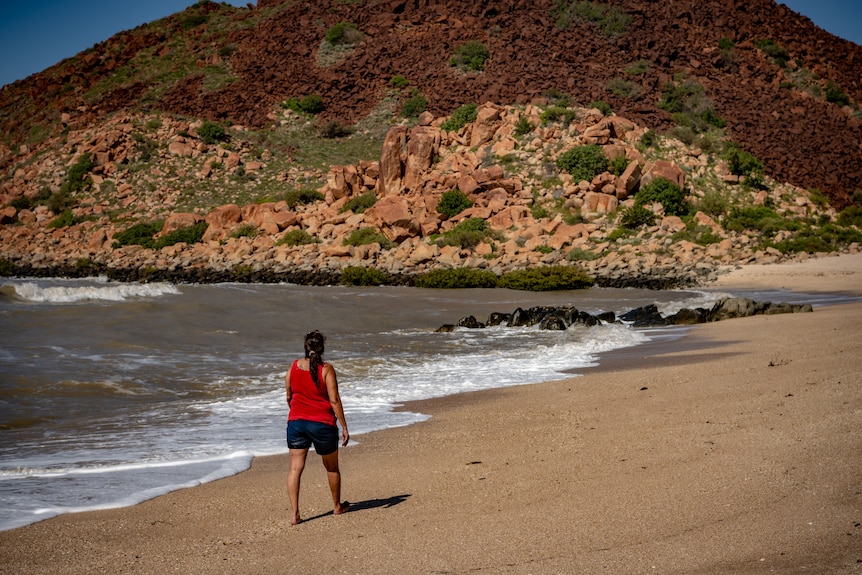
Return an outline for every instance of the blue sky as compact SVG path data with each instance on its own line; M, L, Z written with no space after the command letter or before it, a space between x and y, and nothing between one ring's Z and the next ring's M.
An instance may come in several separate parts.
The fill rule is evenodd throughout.
M117 33L180 11L193 4L196 0L13 0L0 0L0 54L4 55L0 63L0 86L7 84L43 70L64 59L85 50ZM817 25L838 36L862 44L862 0L779 0L793 10L809 17ZM245 6L246 0L228 0L231 5Z

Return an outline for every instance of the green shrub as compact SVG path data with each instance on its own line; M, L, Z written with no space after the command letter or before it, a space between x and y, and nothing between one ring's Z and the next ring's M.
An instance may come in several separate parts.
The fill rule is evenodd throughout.
M575 266L544 266L537 268L513 271L503 274L499 279L497 285L502 288L533 291L569 290L590 288L595 281L581 269Z
M662 90L662 96L659 106L671 114L677 124L690 127L697 133L704 132L711 126L719 128L723 128L727 123L717 115L712 104L706 96L703 86L693 81L683 81L665 84Z
M335 139L349 136L353 133L353 129L337 120L329 120L320 127L320 136L327 139Z
M850 99L847 94L843 92L839 86L831 81L828 81L825 93L825 97L828 102L841 106L846 106L850 105Z
M724 219L723 224L724 228L730 231L755 230L768 234L772 234L780 230L791 230L794 228L798 228L798 224L786 220L777 214L774 209L764 206L750 206L741 208L737 207L733 208L728 216Z
M292 97L287 99L281 103L282 107L293 111L299 113L314 115L318 114L324 110L323 100L321 96L314 94L310 94L299 98Z
M70 226L76 223L76 219L73 215L71 210L65 210L58 216L51 221L48 225L49 228L56 229Z
M254 238L258 235L259 231L257 226L253 224L244 224L229 234L229 237L233 238L237 238L244 237Z
M473 202L459 189L454 189L443 193L437 205L436 211L448 219L473 206Z
M146 248L150 248L154 247L155 242L153 238L163 228L163 222L157 220L156 222L135 224L123 231L118 233L113 236L112 247L117 248L129 245L138 245Z
M573 102L572 97L564 92L556 88L551 88L544 93L544 97L547 98L551 106L565 108L571 107Z
M608 166L608 171L613 174L619 176L628 168L629 162L628 158L624 155L620 155L609 161Z
M475 121L477 114L477 108L476 104L472 103L463 105L456 109L448 119L441 124L440 128L444 131L458 131L462 127L468 123Z
M514 132L516 136L524 136L528 134L533 131L534 127L526 116L521 116L517 124L516 124Z
M617 77L615 77L608 82L607 87L608 92L620 98L627 99L636 99L640 94L640 86L634 82Z
M604 34L609 36L623 34L633 18L617 6L613 6L594 1L582 0L555 0L555 5L552 13L555 19L557 26L564 29L568 28L573 20L596 24Z
M217 123L205 120L202 125L198 130L198 134L203 142L208 145L213 145L226 139L226 133L224 127Z
M756 157L743 149L735 142L730 141L725 144L725 148L722 156L728 164L728 168L732 174L739 176L748 176L754 173L762 173L764 169L762 162Z
M439 246L457 246L463 249L472 249L487 238L495 236L485 220L478 218L469 218L460 223L452 229L444 233L435 243Z
M712 217L722 216L729 211L729 200L722 193L715 190L710 190L705 192L703 196L697 201L697 206L699 210Z
M842 210L839 214L837 220L837 224L844 226L855 226L858 228L862 228L862 206L856 205L851 205Z
M321 240L309 234L305 230L297 229L284 234L281 239L276 242L275 246L286 245L292 247L311 244L320 243Z
M558 122L567 127L576 117L576 113L575 111L563 106L551 106L541 113L540 118L543 125Z
M480 42L474 41L470 41L459 46L455 51L449 61L449 65L466 72L474 71L481 72L484 68L485 62L489 58L490 54L487 47Z
M754 40L754 44L765 54L773 59L773 63L781 67L785 67L790 57L788 51L770 39Z
M498 279L496 275L490 271L470 268L457 268L455 269L440 269L431 271L416 278L414 282L415 287L424 288L448 289L467 288L491 288L496 287Z
M395 243L390 240L385 236L374 229L369 227L354 230L349 237L344 240L344 245L354 246L367 245L377 243L384 249L390 249L395 247Z
M633 63L628 65L625 69L625 74L633 76L637 76L645 74L649 71L652 66L652 62L644 59L640 59Z
M60 189L62 194L73 194L82 189L91 182L90 178L86 176L95 166L92 155L88 152L81 155L76 162L69 169L65 180Z
M419 115L427 109L427 99L417 90L413 90L412 95L402 106L401 111L401 115L406 118L418 118Z
M655 224L656 216L653 212L641 205L637 205L621 210L620 225L624 228L632 230L645 226L651 226Z
M324 195L316 190L306 189L302 189L298 190L290 190L284 193L284 199L288 206L292 209L298 205L314 203L325 199Z
M644 148L656 147L659 143L659 135L653 130L647 130L642 136L639 141L640 146Z
M592 261L598 259L600 256L600 254L581 248L572 248L566 255L566 259L569 261Z
M172 231L156 240L153 248L159 249L179 243L194 244L200 242L208 226L207 222L201 220L201 222Z
M355 44L361 41L363 37L362 32L358 30L355 24L348 22L341 22L328 29L325 35L325 41L334 46L341 45L350 45Z
M342 207L341 212L351 211L357 214L362 213L367 209L373 206L377 200L375 192L372 189L362 194L353 197Z
M635 196L635 205L645 205L657 202L663 206L666 215L674 215L678 216L685 215L689 210L685 192L676 184L664 178L658 177L646 185L642 186Z
M613 111L610 105L603 101L595 101L588 104L588 108L593 108L597 109L602 112L603 116L608 116L612 115Z
M556 165L560 170L570 174L574 182L579 182L583 180L590 181L597 175L605 172L608 168L608 160L600 146L592 144L575 147L561 154L556 161Z
M342 269L340 281L341 285L354 286L373 286L388 285L390 282L390 277L386 272L373 268L358 266L349 266Z
M390 79L390 85L397 89L401 89L406 88L409 84L409 80L401 75L396 75Z

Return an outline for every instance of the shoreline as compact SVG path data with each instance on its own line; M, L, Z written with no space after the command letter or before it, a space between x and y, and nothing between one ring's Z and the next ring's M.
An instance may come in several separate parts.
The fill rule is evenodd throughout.
M433 415L427 422L369 433L343 452L346 497L355 505L345 517L330 517L320 464L310 457L302 492L303 526L287 526L286 455L255 458L250 470L225 479L165 495L133 507L60 516L0 534L4 555L0 573L50 573L61 563L69 574L95 571L161 573L173 568L193 573L330 570L344 572L574 572L803 572L857 573L862 499L859 494L861 432L858 423L862 400L855 360L860 356L859 337L862 302L819 308L812 314L758 316L687 328L682 345L662 341L650 354L611 354L576 378L474 392L410 403L404 407ZM842 259L840 273L828 276L838 291L861 295L858 259ZM823 278L817 270L788 276L797 287Z

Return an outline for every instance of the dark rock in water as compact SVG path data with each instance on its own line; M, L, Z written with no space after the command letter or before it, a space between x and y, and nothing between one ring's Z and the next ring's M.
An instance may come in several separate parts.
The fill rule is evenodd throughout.
M486 325L491 326L495 326L503 324L508 324L513 314L505 313L494 312L489 315Z
M588 312L579 311L573 323L577 323L582 324L589 327L595 326L601 324L601 321L597 317L587 313Z
M701 308L690 309L688 308L683 308L676 313L666 318L667 322L672 325L692 325L706 322L709 312L708 310Z
M509 320L506 325L509 327L521 327L529 325L531 320L528 312L519 307L512 313Z
M660 313L654 303L649 305L634 309L621 315L620 318L622 321L631 322L632 327L651 327L664 326L669 325L667 321Z
M539 325L540 329L547 330L552 330L565 331L568 326L565 319L554 313L546 315Z
M452 324L445 324L435 330L435 333L446 333L453 332L456 326Z
M604 312L595 317L601 322L606 323L613 323L617 322L615 313L611 311L607 311L609 312Z
M480 322L473 316L468 316L463 318L459 321L457 325L461 327L472 328L485 328L485 324Z
M810 312L814 310L810 304L796 304L782 303L774 304L770 302L758 302L747 298L735 297L729 297L718 300L709 312L707 321L718 321L740 317L748 317L753 315Z

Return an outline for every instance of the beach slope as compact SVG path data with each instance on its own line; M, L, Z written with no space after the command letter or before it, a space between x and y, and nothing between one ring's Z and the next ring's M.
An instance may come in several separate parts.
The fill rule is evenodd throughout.
M0 573L240 573L841 573L862 573L862 303L817 308L814 313L752 317L693 327L679 351L651 357L646 363L629 356L563 381L459 395L409 406L434 416L421 424L364 435L342 453L345 495L354 505L348 514L332 516L325 475L318 458L312 455L302 483L303 524L290 526L285 486L286 456L258 458L247 473L169 494L130 508L66 515L0 534ZM790 273L771 275L785 266L736 270L718 282L725 287L780 287L861 293L859 255L802 263ZM733 274L749 274L737 285Z

